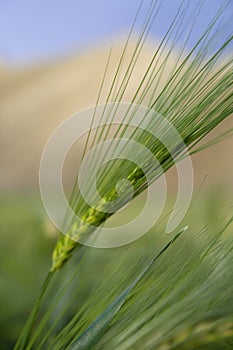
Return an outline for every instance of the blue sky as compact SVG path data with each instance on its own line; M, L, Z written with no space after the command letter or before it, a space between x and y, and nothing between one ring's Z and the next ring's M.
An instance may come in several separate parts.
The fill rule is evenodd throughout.
M0 0L0 59L14 63L25 63L43 60L72 52L112 38L118 34L128 31L132 22L139 4L140 0L23 0ZM161 37L165 30L171 22L181 0L163 0L159 18L155 23L152 32L152 36ZM223 0L207 0L204 6L194 33L190 41L191 46L202 32L221 4L227 1ZM137 27L140 28L147 7L151 0L145 0L145 5L142 12L141 18L138 23ZM227 13L230 17L233 12L233 1L232 0ZM191 0L191 8L198 4L199 0ZM231 26L227 26L226 31L231 31Z

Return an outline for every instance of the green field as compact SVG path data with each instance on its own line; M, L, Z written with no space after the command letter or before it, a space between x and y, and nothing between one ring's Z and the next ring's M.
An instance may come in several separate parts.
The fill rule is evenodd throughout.
M34 302L46 273L51 263L51 255L57 234L47 217L39 197L30 195L14 197L3 196L0 203L1 245L0 264L1 268L0 295L1 349L8 349L12 347L20 333ZM56 335L65 321L70 319L81 305L87 305L91 310L85 320L81 322L82 326L80 330L99 314L108 304L117 291L122 289L148 261L170 238L163 233L163 223L166 218L162 218L161 223L142 238L130 245L120 248L103 250L99 249L84 248L87 263L82 264L69 292L72 297L73 289L80 287L80 280L82 285L77 293L77 299L73 300L66 313L54 331ZM232 212L232 197L225 191L217 189L208 193L199 192L180 227L189 226L189 228L179 240L179 245L167 252L167 259L171 260L175 256L178 260L192 252L199 249L198 245L210 238L227 222ZM79 251L65 268L51 289L52 296L55 288L62 288L70 271L74 271L78 259ZM157 276L163 280L166 271L161 263ZM176 249L183 244L187 244L180 253L181 257L177 256ZM66 295L55 313L68 301L70 297ZM223 235L231 237L232 231L231 226ZM106 293L106 299L101 300L101 293ZM111 295L110 290L115 285L115 292ZM123 283L122 281L126 276L130 277ZM205 232L200 233L203 228L207 228ZM193 295L193 302L198 302ZM139 263L139 269L134 269ZM93 300L91 294L94 293Z

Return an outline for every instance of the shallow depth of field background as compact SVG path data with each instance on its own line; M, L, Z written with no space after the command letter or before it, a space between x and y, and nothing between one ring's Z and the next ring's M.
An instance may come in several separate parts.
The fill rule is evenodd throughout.
M0 283L0 342L5 349L12 343L17 335L38 291L39 286L50 263L50 256L57 233L47 217L40 199L38 180L38 174L40 158L47 139L60 122L81 109L95 104L96 99L106 63L109 48L113 46L113 55L107 80L110 83L123 47L123 40L128 32L139 2L134 0L124 1L105 0L93 1L46 1L13 0L0 2L0 227L1 241L0 264L1 268ZM195 201L183 224L194 225L197 231L206 225L214 227L232 210L233 178L233 139L229 138L193 157L195 177ZM148 42L138 63L124 100L129 101L138 82L140 74L145 70L159 40L173 17L179 1L168 0L164 2L158 21L155 24ZM196 31L190 41L190 47L200 35L207 22L224 1L216 0L208 0L204 8L198 26L200 32ZM174 170L168 174L168 203L174 200L176 189L176 175ZM233 120L229 117L211 136L217 135L233 126ZM73 178L74 167L70 162L67 166L68 181Z

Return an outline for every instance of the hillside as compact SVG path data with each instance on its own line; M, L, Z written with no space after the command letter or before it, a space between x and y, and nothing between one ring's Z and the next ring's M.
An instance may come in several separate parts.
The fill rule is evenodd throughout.
M72 56L38 66L19 69L11 67L0 69L0 150L1 167L0 180L0 191L28 189L38 189L38 171L40 159L44 145L54 129L60 122L81 109L95 104L108 56L109 46L102 46L83 53L77 53ZM233 186L233 164L232 160L233 138L226 140L194 157L194 161L197 187L201 183L205 175L208 174L208 184ZM144 49L139 59L124 98L125 101L129 101L144 72L153 53L153 46L148 44ZM105 100L109 87L114 75L118 61L122 51L122 46L117 39L113 52L101 102ZM232 117L214 132L216 133L233 126ZM122 72L127 68L132 52L132 47L130 47L128 54L122 65ZM171 66L176 58L171 57ZM170 179L174 178L171 174Z

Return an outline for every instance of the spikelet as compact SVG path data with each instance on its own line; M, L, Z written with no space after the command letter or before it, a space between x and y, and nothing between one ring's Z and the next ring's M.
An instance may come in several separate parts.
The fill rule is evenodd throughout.
M79 245L78 241L85 235L92 233L95 229L95 227L98 227L110 217L113 213L105 213L105 207L106 203L110 202L117 198L119 194L119 189L117 193L116 188L113 188L103 199L103 201L95 208L88 207L85 214L82 217L81 223L79 226L77 222L72 224L70 231L65 235L62 234L58 240L52 254L52 264L51 271L54 271L62 267L66 261L70 258L73 252ZM135 166L132 172L128 175L127 179L135 189L137 184L144 178L144 173L139 167ZM124 183L121 190L124 194L127 199L127 192L126 192L128 184Z

